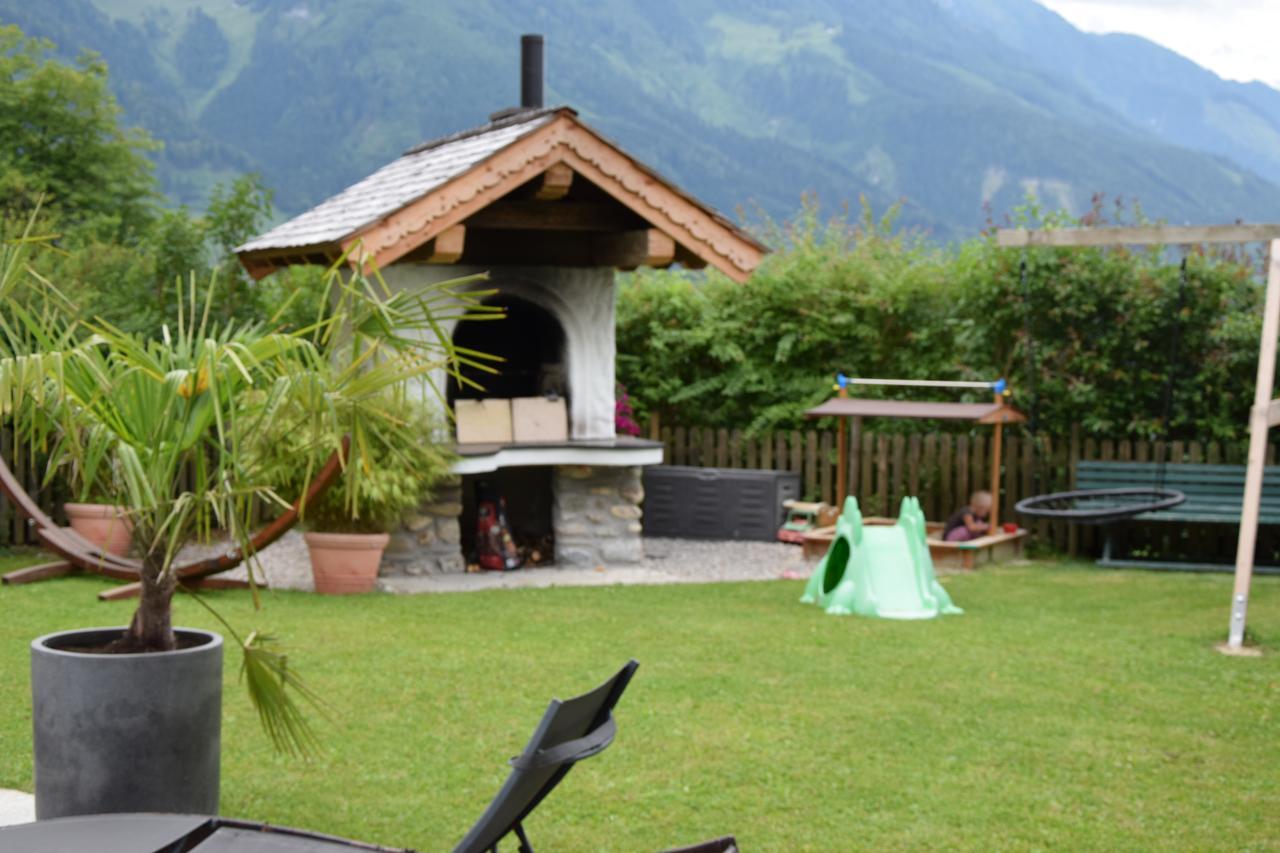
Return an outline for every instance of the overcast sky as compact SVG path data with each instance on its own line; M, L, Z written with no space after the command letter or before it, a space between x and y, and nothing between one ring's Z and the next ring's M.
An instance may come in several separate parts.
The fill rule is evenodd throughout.
M1137 34L1180 53L1225 78L1245 81L1260 80L1280 89L1280 0L1039 0L1041 4L1055 11L1079 28L1091 32L1120 32Z

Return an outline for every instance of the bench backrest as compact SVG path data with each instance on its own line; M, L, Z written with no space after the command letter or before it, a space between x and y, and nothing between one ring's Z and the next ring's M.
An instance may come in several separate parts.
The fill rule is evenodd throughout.
M1186 502L1169 510L1136 516L1144 520L1193 521L1237 523L1240 516L1246 467L1241 465L1183 463L1171 463L1163 466L1163 487L1183 492L1187 497ZM1079 461L1076 465L1076 490L1161 486L1161 472L1159 463L1120 461ZM1259 522L1266 524L1280 524L1280 467L1265 468Z

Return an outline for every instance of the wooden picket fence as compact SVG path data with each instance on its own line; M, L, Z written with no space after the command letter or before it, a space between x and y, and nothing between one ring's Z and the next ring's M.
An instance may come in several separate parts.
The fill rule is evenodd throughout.
M847 483L866 515L894 515L903 496L917 496L928 519L941 520L966 503L972 492L990 487L991 430L985 428L968 434L943 432L920 434L850 432ZM1102 545L1096 528L1042 520L1014 519L1012 507L1021 498L1073 488L1076 460L1104 460L1244 464L1248 442L1159 442L1082 438L1078 428L1068 438L1040 435L1034 441L1019 429L1005 432L1001 478L1001 518L1023 522L1041 543L1072 555L1095 554ZM704 467L755 468L799 472L805 498L834 502L837 477L838 433L815 430L746 435L742 430L683 428L650 424L649 437L664 442L666 464ZM1191 553L1229 557L1234 551L1235 528L1224 525L1195 525L1191 531L1180 530L1178 547ZM1170 531L1150 530L1137 547L1157 549ZM1275 464L1278 445L1269 446L1268 464Z
M967 433L900 434L857 431L850 433L848 484L867 515L893 515L903 496L918 496L929 519L941 520L964 503L973 491L989 487L990 429ZM1014 502L1028 496L1072 488L1077 460L1165 461L1244 464L1248 442L1153 442L1081 438L1079 429L1070 437L1039 436L1034 442L1019 430L1009 430L1004 438L1001 517L1010 519ZM664 442L666 464L732 468L758 468L799 472L805 498L833 502L836 496L837 433L833 431L788 431L747 436L742 430L683 428L650 424L650 436ZM13 440L9 431L0 428L0 455L43 509L60 520L67 489L58 481L44 485L44 461L38 452ZM1178 534L1177 548L1199 555L1229 559L1235 548L1234 527L1197 525L1171 532L1172 525L1146 525L1134 543L1137 547L1168 551L1170 534ZM1072 555L1096 554L1102 545L1097 529L1043 520L1026 521L1039 542ZM38 544L26 520L0 494L0 547ZM1260 558L1280 564L1280 541L1259 540ZM1278 445L1268 448L1268 465L1276 464Z
M60 521L64 519L61 508L63 502L68 500L65 488L58 480L44 487L45 460L38 450L15 440L10 430L0 427L0 458L4 459L27 493L36 499L41 509ZM15 545L38 544L32 528L6 497L0 491L0 547Z

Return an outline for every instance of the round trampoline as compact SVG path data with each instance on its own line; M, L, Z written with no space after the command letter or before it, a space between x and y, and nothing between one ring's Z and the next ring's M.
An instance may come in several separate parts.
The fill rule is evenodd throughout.
M1185 493L1172 489L1145 487L1066 491L1031 497L1018 502L1015 507L1018 513L1034 517L1056 519L1086 524L1104 524L1129 518L1146 513L1168 509L1182 504L1186 499Z

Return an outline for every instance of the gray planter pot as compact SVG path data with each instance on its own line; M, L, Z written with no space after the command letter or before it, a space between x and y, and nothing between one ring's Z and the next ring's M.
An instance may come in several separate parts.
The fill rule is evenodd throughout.
M223 640L218 634L195 629L174 629L179 638L203 640L201 645L170 652L112 655L67 651L67 646L98 647L121 635L123 628L93 628L49 634L32 641L32 678L36 819L115 812L159 812L214 815L218 811Z

